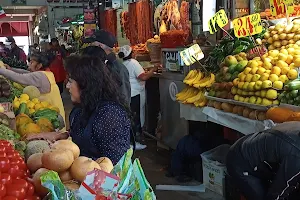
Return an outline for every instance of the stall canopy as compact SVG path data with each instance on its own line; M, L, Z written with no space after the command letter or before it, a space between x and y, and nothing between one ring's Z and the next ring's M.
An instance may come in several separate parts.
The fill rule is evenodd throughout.
M0 22L0 37L15 36L28 36L29 34L28 30L28 26L27 22Z

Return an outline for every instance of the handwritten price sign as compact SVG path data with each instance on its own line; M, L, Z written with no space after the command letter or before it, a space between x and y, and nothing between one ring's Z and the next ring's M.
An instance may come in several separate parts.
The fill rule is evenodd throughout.
M261 24L261 20L260 15L259 13L255 14L254 14L239 18L233 20L234 32L235 36L239 38L248 36L258 34L262 32L263 28Z
M294 4L293 0L270 0L270 4L271 12L273 16L277 16L283 14L292 14L294 11Z
M218 25L221 29L222 28L228 24L228 19L226 13L224 9L222 9L220 10L209 20L208 25L210 32L210 34L213 34L218 31L217 28Z
M180 52L180 55L186 66L189 66L200 60L204 58L204 55L199 45L197 44L194 45Z

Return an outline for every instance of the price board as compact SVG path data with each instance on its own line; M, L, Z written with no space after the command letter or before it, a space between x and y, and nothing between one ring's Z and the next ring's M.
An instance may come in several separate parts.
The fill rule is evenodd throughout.
M194 45L180 52L180 55L182 59L186 66L189 66L200 60L204 58L204 55L199 45L197 44Z
M226 13L224 9L219 10L208 22L208 26L210 31L210 34L213 34L217 32L218 31L217 28L218 25L221 29L222 28L228 24L228 19Z
M293 0L269 0L270 2L270 6L271 12L273 16L276 16L284 14L292 14L294 11L294 4Z
M262 32L263 28L261 24L261 20L260 15L261 14L257 13L255 14L254 14L239 18L233 20L234 32L235 36L239 38L248 36L258 34Z

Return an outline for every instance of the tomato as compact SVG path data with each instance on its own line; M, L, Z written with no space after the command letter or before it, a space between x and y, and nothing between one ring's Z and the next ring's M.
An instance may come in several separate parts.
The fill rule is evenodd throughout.
M18 158L19 156L16 152L12 152L6 151L6 157L10 159Z
M0 200L2 196L3 198L6 194L6 187L2 184L0 184Z
M0 171L3 172L8 172L8 171L10 168L10 162L8 158L5 158L1 157L3 158L0 157Z
M6 157L6 153L5 152L0 150L0 157Z
M19 199L13 196L7 196L1 199L4 200L17 200Z
M13 183L12 182L12 178L10 174L6 173L2 173L1 178L1 183L5 185Z
M23 200L26 196L26 192L25 188L20 185L17 185L13 184L9 186L9 190L6 191L6 192L8 196L12 196L16 197L21 200L22 198Z
M11 143L7 142L1 142L0 145L6 147L11 148L12 150L12 146Z
M27 194L28 196L32 196L34 193L34 185L28 182L27 181L28 187Z
M0 145L0 152L5 152L6 151L6 147L2 145Z
M13 179L12 184L15 185L19 185L26 189L27 192L28 186L29 186L27 181L23 179Z
M27 167L24 161L25 160L23 160L20 158L11 158L10 161L11 166L18 165L16 166L20 166L18 167L23 170L27 170Z
M8 172L6 173L10 174L12 178L23 177L24 175L24 170L20 169L21 168L17 165L12 165Z
M41 200L40 197L34 195L32 196L27 195L29 196L26 196L24 200Z

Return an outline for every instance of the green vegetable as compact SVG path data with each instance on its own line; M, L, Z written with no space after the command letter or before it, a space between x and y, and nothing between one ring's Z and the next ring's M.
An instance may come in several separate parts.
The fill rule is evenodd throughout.
M284 89L287 90L300 90L300 81L298 80L294 80L296 81L293 81L285 85Z
M49 109L43 109L45 110L40 110L34 113L32 116L35 121L41 118L47 118L50 122L51 120L51 122L56 129L60 127L60 121L58 117L58 113L56 111Z
M25 114L26 112L27 107L26 103L21 103L20 108L19 106L18 114Z

